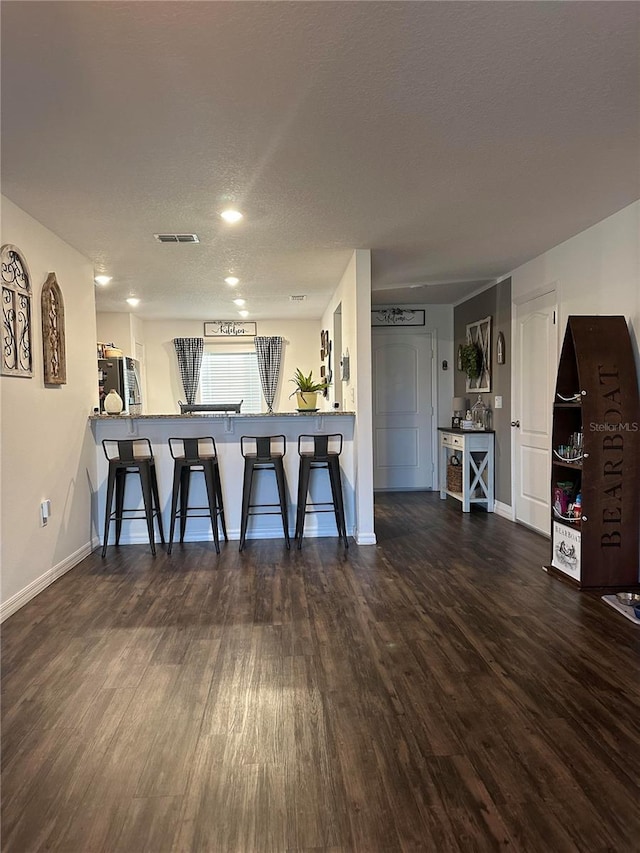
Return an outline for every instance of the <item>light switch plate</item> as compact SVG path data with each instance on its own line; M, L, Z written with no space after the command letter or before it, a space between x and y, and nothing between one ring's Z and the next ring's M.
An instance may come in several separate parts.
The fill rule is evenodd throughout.
M503 406L503 397L500 395L495 395L495 404L494 402L495 409L501 409Z

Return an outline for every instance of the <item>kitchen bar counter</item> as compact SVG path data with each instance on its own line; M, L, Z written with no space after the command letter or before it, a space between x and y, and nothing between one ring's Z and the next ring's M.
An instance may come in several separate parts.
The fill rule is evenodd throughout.
M96 442L98 482L94 503L94 525L101 542L104 524L106 481L108 466L101 444L102 439L149 438L155 455L165 533L168 539L173 467L167 441L169 437L213 436L217 447L222 483L226 523L230 541L239 539L241 501L244 461L240 451L240 436L285 434L287 450L284 462L288 488L290 535L294 533L298 477L297 437L302 434L342 433L344 441L341 463L347 531L352 536L355 522L355 494L354 412L335 410L307 413L291 412L263 414L213 413L130 415L93 415L89 418ZM251 517L247 538L282 538L281 520L277 514ZM317 513L308 515L305 527L305 539L317 536L337 536L333 513ZM254 503L272 503L277 499L274 476L270 473L260 473L254 491ZM122 526L121 545L148 542L145 520L125 521ZM211 541L212 535L208 518L188 518L185 541ZM320 502L331 499L327 471L320 471L312 477L310 500ZM207 501L203 474L193 473L189 504L205 507ZM143 507L138 477L128 477L125 505ZM179 545L174 544L173 559L179 555ZM179 539L179 523L175 536Z
M136 420L183 419L189 420L198 419L259 419L292 418L333 417L355 416L354 412L338 410L317 410L319 411L299 412L245 413L225 412L170 414L146 414L130 415L126 414L114 415L103 414L90 416L89 420L94 421Z

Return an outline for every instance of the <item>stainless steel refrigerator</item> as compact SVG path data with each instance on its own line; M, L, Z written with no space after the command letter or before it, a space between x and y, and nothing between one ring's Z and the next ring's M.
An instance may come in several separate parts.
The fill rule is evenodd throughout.
M139 361L128 357L98 359L98 379L100 412L104 411L104 400L107 393L113 388L123 400L123 413L134 415L142 413L142 400Z

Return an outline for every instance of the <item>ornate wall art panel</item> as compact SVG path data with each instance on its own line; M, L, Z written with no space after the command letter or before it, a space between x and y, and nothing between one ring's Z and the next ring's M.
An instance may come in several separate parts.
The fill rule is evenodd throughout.
M45 384L59 385L66 384L65 316L62 293L56 279L55 273L49 273L42 289L41 301L43 342L44 372L44 380Z
M475 391L479 393L491 391L491 328L492 318L490 316L479 321L468 324L466 328L467 336L467 342L477 345L480 355L479 373L477 377L467 377L466 386L466 391Z
M0 365L0 372L4 375L30 378L33 374L32 334L31 324L32 312L32 293L30 276L26 262L20 250L15 245L5 244L0 250L2 285L2 354Z

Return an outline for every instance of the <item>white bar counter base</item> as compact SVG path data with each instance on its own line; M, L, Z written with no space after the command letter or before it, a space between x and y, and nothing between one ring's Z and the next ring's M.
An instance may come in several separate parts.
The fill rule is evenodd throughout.
M355 495L354 412L330 411L312 413L232 414L93 415L89 417L97 446L97 488L93 498L93 521L100 543L103 535L108 465L101 443L103 439L129 439L146 436L151 442L155 458L165 536L168 541L173 473L173 460L169 451L168 438L211 436L215 439L219 460L227 532L230 540L239 540L244 461L240 451L240 436L285 434L287 444L284 464L288 490L289 532L294 535L298 479L298 436L302 434L341 433L344 438L343 451L340 458L347 533L353 537L355 524ZM283 538L280 515L259 515L250 517L247 539L276 538ZM332 512L307 514L304 537L337 537L335 517ZM253 503L277 503L275 476L269 471L254 477ZM146 523L144 518L123 521L120 544L149 544ZM209 518L190 517L187 521L185 542L213 541ZM311 477L309 501L320 502L332 499L326 470L320 470ZM207 506L204 476L194 471L191 478L189 502L192 506ZM139 477L127 477L125 507L143 508ZM173 556L179 555L179 521L174 538ZM114 527L112 523L109 544L114 544Z
M494 430L470 430L439 428L440 438L440 496L443 500L450 496L462 502L462 512L469 512L471 504L479 504L485 506L488 512L494 512ZM452 455L460 456L462 467L462 492L455 492L447 489L447 464Z

